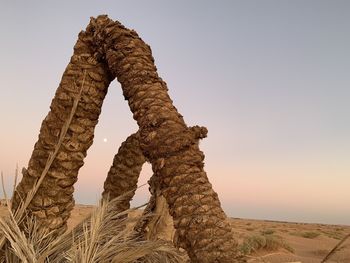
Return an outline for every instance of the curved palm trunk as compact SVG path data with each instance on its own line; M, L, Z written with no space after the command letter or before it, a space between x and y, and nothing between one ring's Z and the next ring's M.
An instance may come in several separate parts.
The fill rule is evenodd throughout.
M140 128L140 137L141 147L145 156L153 163L154 175L160 178L160 186L167 201L177 230L177 245L184 248L188 253L192 262L235 262L238 254L237 245L233 237L230 226L222 209L217 195L213 190L203 169L204 154L199 150L197 141L198 133L204 132L199 129L195 131L189 129L181 116L173 105L167 91L166 83L157 74L150 48L141 40L135 32L127 29L119 23L111 20L105 15L92 20L87 30L94 33L94 42L101 55L104 56L113 75L117 77L122 86L124 96L128 100L131 111Z
M130 208L130 202L136 190L139 176L143 165L146 161L139 144L139 137L137 132L128 137L125 142L122 143L118 150L118 153L114 156L113 163L107 175L107 177L104 183L104 190L102 194L103 198L113 199L122 195L124 195L124 197L116 207L120 212ZM161 239L169 241L173 241L173 236L174 232L173 221L169 213L168 206L165 199L161 194L159 187L159 183L155 182L155 178L153 175L149 181L151 196L149 203L143 213L144 216L142 218L135 227L135 229L138 233L139 237L151 240Z
M121 211L126 210L130 208L130 201L134 195L135 191L136 191L138 179L143 165L146 161L146 160L141 150L139 143L138 133L134 133L127 138L122 144L118 150L118 153L114 156L113 163L107 175L107 177L104 183L104 190L102 194L103 198L113 199L121 195L126 194L125 198L117 205L117 209Z
M103 101L111 80L109 72L105 64L98 61L94 56L94 52L90 47L91 35L82 31L74 48L74 53L64 73L60 84L50 106L50 111L42 123L38 140L35 145L27 169L23 171L23 177L16 189L12 202L14 212L18 207L21 201L25 199L28 193L41 175L50 155L54 150L58 142L62 127L67 120L72 108L74 99L82 87L82 93L75 113L63 142L48 172L26 211L35 215L40 223L51 229L65 229L67 220L74 205L73 192L73 185L76 181L79 169L82 165L88 148L92 145L94 134L94 129L97 123ZM82 86L85 74L84 86Z
M158 75L149 46L143 42L135 32L127 29L118 22L114 22L106 16L100 16L96 19L92 19L85 32L80 33L72 58L64 74L51 105L51 110L42 124L38 141L35 146L26 172L17 188L13 201L13 210L18 207L20 200L24 198L43 171L50 154L54 151L60 131L71 110L74 98L82 86L83 72L87 73L81 99L63 143L46 176L28 208L44 225L52 229L64 229L71 210L74 204L72 193L79 169L82 165L87 150L92 143L94 130L109 83L115 76L120 81L124 96L128 101L132 113L140 128L140 145L143 155L152 163L154 174L159 180L159 188L166 199L176 229L177 245L185 249L193 262L238 262L237 245L233 237L230 226L222 209L217 195L213 190L203 169L204 154L199 150L197 139L205 136L207 130L197 127L189 129L173 104L167 92L167 85Z
M122 195L124 195L124 197L116 207L120 212L130 208L130 202L135 193L139 176L143 165L146 161L140 147L139 137L139 133L134 133L127 138L120 146L117 153L114 157L112 165L109 170L104 185L104 190L102 194L103 198L113 199ZM151 195L149 202L143 213L143 217L134 228L139 234L139 236L150 240L162 239L169 241L173 241L174 235L174 231L173 220L169 213L169 207L161 191L159 180L156 176L152 176L148 182ZM189 129L197 129L197 127Z

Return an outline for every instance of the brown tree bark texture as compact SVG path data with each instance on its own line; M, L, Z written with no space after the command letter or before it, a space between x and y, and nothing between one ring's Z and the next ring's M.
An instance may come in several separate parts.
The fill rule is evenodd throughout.
M173 217L177 235L177 245L184 248L193 262L238 262L237 245L233 237L230 225L222 209L217 195L213 190L204 170L204 155L198 147L198 138L205 137L201 128L189 129L173 104L167 92L167 85L158 75L150 47L142 41L135 31L129 30L119 23L111 20L106 16L100 16L96 19L92 18L85 32L81 33L74 50L74 54L67 68L51 105L51 110L43 122L38 141L35 146L27 171L17 189L18 194L14 197L15 203L19 201L19 196L23 197L40 173L57 139L59 129L69 111L74 97L81 82L83 69L87 70L89 78L77 111L64 144L47 177L29 208L52 228L63 227L74 204L72 196L73 186L87 150L92 143L93 133L109 83L115 76L121 84L124 96L128 101L132 113L140 128L140 147L145 157L152 163L154 175L158 177L160 186L169 206L171 216Z
M122 143L118 150L118 152L114 157L113 161L104 184L104 190L101 196L106 199L113 199L122 196L121 200L117 204L116 209L119 211L123 211L130 208L130 202L135 193L139 176L143 165L146 161L140 147L139 138L138 133L134 133L127 138L125 142ZM135 229L138 234L138 238L142 238L150 240L154 240L161 239L172 242L174 229L172 217L170 216L168 206L159 188L159 183L155 182L156 177L152 176L149 182L151 197L146 207L140 220L135 227Z
M93 143L94 129L98 121L103 101L110 83L112 79L106 64L97 60L91 47L92 37L86 32L81 32L74 48L74 53L64 73L50 107L50 111L42 123L38 140L35 145L27 170L24 170L23 177L16 189L13 199L13 210L17 209L21 200L23 200L43 171L49 155L53 153L59 137L62 127L70 114L74 99L81 90L85 73L85 80L81 98L68 131L56 157L51 166L48 173L29 206L28 210L37 217L39 221L51 229L65 229L67 220L74 205L73 192L73 186L77 179L78 170L82 166L87 150Z
M107 177L104 183L104 189L102 195L103 198L111 200L117 197L122 197L119 203L117 203L116 208L119 211L124 211L130 208L130 202L137 188L137 184L143 165L146 161L146 159L141 151L138 132L131 135L122 143L113 159L113 163L108 172ZM144 215L135 227L135 229L138 234L138 238L150 239L156 239L161 238L168 241L172 241L173 222L168 210L169 210L167 204L161 203L164 201L160 192L159 184L155 183L154 176L148 181L151 197L142 215Z
M145 156L153 164L154 174L160 178L160 187L169 205L170 210L177 232L178 245L185 248L193 262L233 262L237 254L237 247L232 235L231 228L222 209L217 195L213 190L203 169L204 154L198 148L198 134L187 127L182 117L174 106L167 92L167 85L158 75L150 49L135 32L127 29L119 23L111 20L104 15L92 20L87 30L91 30L94 34L94 43L101 56L105 59L112 74L117 77L122 86L124 97L128 100L131 111L140 128L140 141L142 150ZM203 132L199 128L197 132Z
M107 175L107 177L104 183L104 190L101 197L108 199L113 199L122 195L125 195L121 202L117 204L117 209L121 211L126 210L130 208L130 202L136 190L138 180L142 167L146 160L141 150L139 142L138 133L134 133L127 138L125 142L122 143L119 149L117 154L114 156L113 163Z
M158 179L159 178L153 175L149 181L151 196L150 200L147 206L143 211L143 215L137 224L136 223L135 229L140 235L148 240L156 240L160 239L172 242L174 241L174 236L175 232L174 223L169 211L169 207L165 198L162 193Z
M130 202L135 193L139 176L146 159L141 151L138 133L134 133L127 138L120 146L116 155L114 156L112 165L109 170L104 185L104 190L101 196L106 199L113 199L117 197L124 196L117 205L116 210L123 211L130 207ZM148 182L151 196L146 208L144 209L142 218L134 228L139 233L139 237L145 238L151 240L161 239L173 242L174 232L173 220L169 213L169 208L160 188L159 178L153 175ZM197 126L189 128L195 131L201 131L199 135L203 136L206 135L206 128ZM200 137L198 140L204 138Z

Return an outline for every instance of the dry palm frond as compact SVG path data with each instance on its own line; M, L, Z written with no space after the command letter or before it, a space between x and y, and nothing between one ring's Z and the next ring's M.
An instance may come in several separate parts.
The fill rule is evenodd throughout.
M85 262L89 263L96 262L126 262L135 262L142 259L142 262L161 262L156 260L162 258L163 262L183 262L182 257L177 249L161 241L147 241L137 238L132 228L127 225L134 225L138 219L134 218L126 217L126 215L136 208L121 212L116 211L115 208L120 200L117 198L111 201L102 200L99 207L92 213L90 220L83 224L83 231L76 234L73 246L67 254L67 258L71 262ZM148 261L147 258L153 258Z
M18 169L18 162L16 165L15 174L13 187L12 196L14 196L16 191L17 184L18 174L19 174Z
M9 217L4 218L0 218L0 225L1 233L6 239L9 243L11 247L12 254L14 255L23 262L35 262L36 257L33 245L30 243L24 233L20 229L12 213L10 213ZM9 255L9 253L6 254Z
M27 196L15 212L15 218L19 221L21 221L26 210L43 181L47 174L52 164L56 157L65 137L74 115L81 97L84 86L86 74L86 71L84 70L83 80L82 85L80 89L78 94L74 100L72 108L70 114L68 118L62 127L60 134L59 140L55 146L54 152L50 154L45 166L45 167L40 176L33 186L33 187L27 194Z
M180 262L184 262L184 256L175 248L170 244L163 241L148 241L139 239L130 225L134 225L139 218L127 217L128 214L137 208L121 212L116 211L117 203L121 201L123 197L108 201L103 199L93 213L72 230L64 235L59 237L41 228L34 218L26 214L25 230L21 231L15 218L11 210L8 218L0 218L0 227L6 239L10 243L5 248L5 262L14 263L21 262L46 263L44 262L57 263L65 262L80 263L113 262L117 263L121 262L125 263L130 262L166 262L171 263Z
M140 207L121 212L116 210L117 204L125 199L129 193L125 193L111 201L101 200L99 204L90 215L89 215L70 231L59 237L52 243L46 253L50 256L50 263L53 260L63 260L63 256L62 251L69 253L73 246L82 246L82 240L89 240L89 248L84 252L91 255L96 248L95 246L99 246L103 243L107 243L113 237L125 235L125 225L132 223L134 219L125 217L129 214L128 213Z
M324 258L321 262L322 263L327 262L334 254L342 249L342 247L341 247L344 242L349 238L350 238L350 234L347 234L343 239L338 242L335 246Z
M1 261L5 258L5 262L15 263L16 262L45 262L42 260L40 261L40 255L46 251L55 238L54 231L50 231L46 228L41 227L33 216L26 214L24 223L21 226L25 229L21 230L18 223L15 218L13 213L10 207L8 205L8 209L9 215L6 217L0 217L0 233L7 242L7 245L5 246L4 253L0 256L5 257L0 259Z
M135 244L131 244L131 246L126 246L120 250L117 254L112 260L113 263L122 263L141 262L145 263L164 262L184 262L184 257L180 254L178 250L161 240L150 242L149 241L139 242L135 247Z
M46 176L53 162L56 157L59 150L65 137L74 115L81 97L84 86L86 74L86 70L84 70L83 80L82 85L77 96L74 100L72 108L70 114L68 118L62 127L59 139L52 154L50 154L44 169L41 174L38 180L34 183L33 187L27 194L26 198L21 202L19 206L16 210L13 215L15 221L20 225L25 217L26 210L39 188L41 184ZM8 201L4 187L3 178L2 179L3 189L5 197L8 203L8 205L11 209L11 202ZM1 236L0 241L0 249L2 249L5 242L5 238ZM18 173L18 168L16 169L15 184L16 184ZM3 177L2 172L0 177Z

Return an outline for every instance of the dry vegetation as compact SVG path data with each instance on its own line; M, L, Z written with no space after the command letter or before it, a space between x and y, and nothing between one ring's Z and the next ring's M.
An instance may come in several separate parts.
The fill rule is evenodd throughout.
M269 234L262 234L260 235L253 235L246 238L243 242L240 247L241 252L246 255L249 255L255 252L262 251L268 251L268 252L280 250L278 249L283 248L293 253L294 249L289 246L284 240L283 238L277 235Z
M9 202L7 207L8 211L7 216L0 217L0 229L1 233L6 239L1 256L1 262L8 262L12 263L21 262L35 263L38 262L77 262L75 263L112 262L181 262L185 262L185 255L168 243L161 240L153 241L145 240L137 236L132 227L138 218L124 216L133 211L133 209L119 213L115 208L119 201L118 198L111 201L102 201L85 219L81 220L79 224L63 235L56 236L54 232L50 232L45 228L39 225L34 218L29 216L25 217L25 226L23 232L20 228L19 225L10 209L11 205Z
M15 224L11 219L8 208L4 206L0 207L0 213L3 217L0 224L1 229L10 229L8 237L14 241L7 244L7 262L41 262L37 259L25 261L22 254L27 257L36 257L46 251L49 255L50 262L99 262L101 257L107 257L111 250L118 251L118 257L115 257L114 262L148 262L180 262L185 262L185 256L168 244L160 241L154 242L138 240L132 231L132 227L142 214L140 210L132 209L128 211L129 217L122 216L126 213L119 213L112 209L113 204L101 203L99 207L77 205L73 211L72 216L68 223L69 231L52 245L50 250L46 247L49 239L40 238L44 234L33 219L27 218L27 232L32 233L28 237L19 231ZM334 252L323 262L342 263L350 262L350 242L346 238L350 232L350 226L343 226L312 224L307 224L267 221L239 219L231 219L232 227L240 242L240 250L247 256L248 262L267 262L276 263L289 262L320 263L334 247ZM110 243L110 247L104 251L100 246L96 246L100 241L112 236L116 236ZM344 239L346 240L338 247L334 246ZM315 237L311 238L309 233L318 233ZM93 211L91 221L86 220ZM106 231L107 227L115 232ZM119 220L110 220L117 217ZM6 228L7 223L12 224ZM112 223L113 227L108 225Z
M102 199L97 207L90 206L78 219L74 226L64 233L57 233L57 230L50 230L36 220L35 216L31 215L26 211L26 207L31 201L42 180L46 175L50 166L50 162L39 179L14 213L12 207L12 200L8 199L4 186L4 178L1 172L1 179L5 198L0 201L0 240L1 244L0 253L0 262L15 263L47 263L62 263L66 262L83 263L111 262L120 263L143 262L147 263L156 262L174 263L187 261L187 254L175 248L172 243L161 240L147 240L134 231L134 226L142 216L136 217L127 216L142 207L120 211L118 204L123 201L130 193L126 193L112 200ZM13 191L15 192L18 174L18 168L16 168Z
M241 244L240 248L247 256L249 262L267 262L272 263L291 262L314 263L320 263L335 247L335 251L323 262L340 263L345 263L350 262L350 239L349 241L350 226L345 226L321 224L311 224L271 221L240 219L236 218L231 221L232 227Z

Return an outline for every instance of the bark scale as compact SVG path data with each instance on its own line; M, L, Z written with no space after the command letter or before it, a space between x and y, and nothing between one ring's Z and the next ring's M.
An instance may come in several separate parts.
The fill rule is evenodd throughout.
M107 175L107 177L104 183L104 190L102 194L103 198L113 199L126 193L127 193L121 202L117 204L117 209L121 211L126 210L130 208L130 202L136 190L138 180L142 167L146 160L141 150L139 142L138 133L134 133L127 138L125 142L123 142L118 150L118 153L114 156L113 163Z
M141 150L140 146L138 133L134 133L125 140L118 149L118 153L114 156L113 163L108 172L107 177L104 183L104 190L101 197L108 199L113 199L123 195L122 200L117 204L116 209L119 211L123 211L130 208L130 202L135 193L139 176L143 165L146 161L146 160ZM161 239L173 242L173 233L174 229L173 224L165 198L161 195L161 191L158 184L153 175L149 181L151 197L147 206L143 214L145 217L139 222L135 228L141 238L152 240Z

